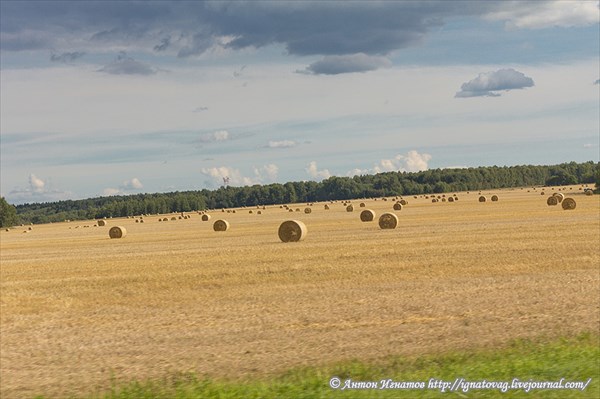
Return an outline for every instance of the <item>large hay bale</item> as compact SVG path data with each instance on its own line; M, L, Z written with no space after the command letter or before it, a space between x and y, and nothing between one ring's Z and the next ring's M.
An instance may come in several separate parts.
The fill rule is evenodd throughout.
M304 223L300 221L296 220L287 220L281 224L278 230L278 236L282 242L297 242L302 240L306 237L307 233L307 229Z
M484 196L480 196L479 198L479 202L486 202L486 197Z
M394 229L397 227L398 223L398 216L393 213L385 213L380 216L379 221L379 227L382 229Z
M105 220L97 220L97 225L100 226L105 226L106 224Z
M402 204L398 202L393 205L393 209L397 211L403 210L402 209Z
M557 199L560 204L564 199L565 198L564 194L563 194L559 192L555 193L552 195L555 196Z
M307 207L304 209L304 213L306 214L310 214L312 211L313 210L309 207Z
M549 196L547 200L547 205L550 206L554 206L558 204L558 198L554 196Z
M213 226L213 230L216 231L226 231L229 229L230 225L228 221L224 220L218 220L214 222Z
M493 202L497 202L499 198L498 197L497 195L493 195L491 198L491 199Z
M371 210L365 209L360 214L360 220L363 222L369 222L373 221L376 215L376 213L375 212Z
M562 202L562 208L565 210L572 210L576 208L576 201L572 198L565 198Z
M353 212L354 209L353 205L349 205L346 207L346 211L349 212Z
M112 239L118 238L122 238L126 236L126 230L124 227L120 226L114 226L110 228L109 233L109 237Z
M204 221L209 221L211 218L212 217L208 214L204 214L201 216L201 220Z

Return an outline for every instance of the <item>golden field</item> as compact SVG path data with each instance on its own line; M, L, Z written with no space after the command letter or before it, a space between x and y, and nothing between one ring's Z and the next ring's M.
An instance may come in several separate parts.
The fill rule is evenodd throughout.
M458 193L459 201L432 203L430 199L405 197L409 203L398 212L399 228L381 231L375 222L360 222L360 201L379 215L392 211L393 199L353 200L354 212L347 212L340 200L324 211L323 203L313 203L311 214L302 213L307 204L290 205L295 213L270 205L258 216L256 208L237 209L235 213L211 212L212 220L203 223L197 213L187 213L191 218L160 223L157 215L145 216L143 224L131 219L109 219L105 227L92 227L95 221L76 221L61 223L18 228L0 232L0 396L4 399L30 397L36 394L60 396L88 393L110 388L112 380L159 378L188 370L203 375L234 378L275 373L300 365L321 365L347 359L375 360L393 354L437 353L447 350L501 346L512 339L565 336L599 329L600 203L598 196L584 196L577 185L561 191L578 201L576 210L546 206L547 195L556 191L527 188L484 191L489 201L479 204L478 193ZM281 243L276 233L281 222L290 219L303 220L309 232L304 242ZM110 226L125 226L128 235L121 239L109 239ZM227 232L213 232L212 223L221 217L232 224ZM491 194L498 194L499 202L489 202Z

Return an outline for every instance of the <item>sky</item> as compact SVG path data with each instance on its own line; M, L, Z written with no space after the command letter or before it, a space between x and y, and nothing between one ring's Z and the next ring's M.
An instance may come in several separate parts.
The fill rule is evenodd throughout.
M556 164L600 160L600 6L598 1L384 1L208 2L0 1L0 194L14 204L144 193L217 189L227 177L230 186L278 183L395 171L413 172L436 168Z

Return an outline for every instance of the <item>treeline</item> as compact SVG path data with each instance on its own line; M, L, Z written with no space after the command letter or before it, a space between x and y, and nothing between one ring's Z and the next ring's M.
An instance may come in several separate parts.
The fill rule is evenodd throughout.
M43 223L69 220L132 216L136 215L192 211L233 207L349 199L403 195L411 195L541 185L552 186L595 183L600 187L600 163L589 162L582 163L570 163L548 166L535 166L487 167L452 169L434 169L421 172L392 172L351 177L331 177L320 182L306 181L238 187L223 187L213 190L103 197L83 200L72 200L47 203L16 205L16 220L20 223Z

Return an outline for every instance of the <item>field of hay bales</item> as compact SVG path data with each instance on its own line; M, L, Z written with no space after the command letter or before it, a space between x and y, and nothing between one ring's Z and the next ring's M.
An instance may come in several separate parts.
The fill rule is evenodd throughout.
M186 371L216 377L264 376L298 366L323 365L349 359L374 360L397 354L432 354L449 350L499 347L516 338L572 336L587 331L597 331L599 322L600 204L598 196L585 196L577 185L560 191L577 202L576 209L548 206L540 188L508 189L457 194L457 202L435 201L424 196L410 197L400 211L393 211L394 198L312 204L310 213L303 212L308 204L288 204L292 212L277 205L249 213L250 208L230 212L212 211L210 220L204 222L198 213L144 216L144 224L133 218L108 219L102 228L92 220L14 228L0 233L0 353L1 397L7 399L37 395L64 396L110 389L112 382L163 377ZM278 227L286 220L303 221L307 231L302 241L283 243L278 236ZM397 229L379 229L377 218L388 211L399 216ZM360 221L360 202L378 215L370 222ZM116 225L127 230L122 238L110 239L109 230ZM219 219L229 222L227 231L215 231L212 224ZM479 202L479 197L498 195L498 201ZM550 196L555 190L543 188Z

